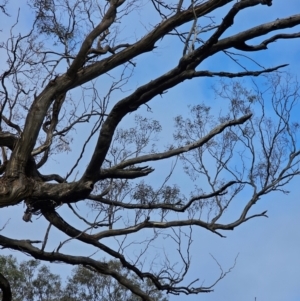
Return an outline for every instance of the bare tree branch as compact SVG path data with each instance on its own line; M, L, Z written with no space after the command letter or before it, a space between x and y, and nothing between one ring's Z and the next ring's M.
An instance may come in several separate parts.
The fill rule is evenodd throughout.
M12 11L14 15L10 30L6 27L0 46L3 71L0 78L0 208L15 206L23 202L26 207L23 220L34 227L37 216L41 224L48 221L43 234L28 232L28 239L19 240L0 235L0 246L24 252L35 258L50 262L57 261L73 265L82 265L95 272L110 276L142 300L154 300L146 292L118 270L96 259L96 254L117 259L122 266L143 280L152 283L159 292L177 295L209 292L228 274L213 257L220 271L210 285L196 285L199 278L185 283L192 264L192 243L196 228L224 237L224 231L230 231L255 217L267 217L267 209L256 213L253 206L263 197L274 192L288 193L286 185L300 174L299 125L297 117L300 89L297 79L282 71L291 62L289 57L274 67L265 64L257 54L262 51L272 54L271 44L280 40L288 45L290 39L299 39L300 14L282 17L280 12L268 23L258 14L254 24L250 14L259 10L269 13L270 0L201 0L168 2L160 0L146 2L126 0L97 1L91 0L56 0L46 1L28 0L28 5L22 2L20 11L12 10L9 1L0 2L0 10L5 14ZM214 84L215 100L205 99L201 102L202 89L209 89L206 84L197 86L197 92L180 90L177 97L193 103L187 114L176 102L169 102L166 111L158 106L169 97L168 91L177 87L187 88L182 82L221 78L219 85ZM92 247L91 253L78 256L61 253L67 244ZM224 216L242 199L244 205L236 217ZM259 80L244 83L232 79L261 76L265 79L264 87ZM236 21L239 16L246 17L247 30L241 31ZM31 11L25 26L20 23L23 11ZM163 244L177 251L169 256ZM5 291L9 287L0 279ZM1 234L5 234L8 227L3 227ZM167 118L173 118L173 126Z

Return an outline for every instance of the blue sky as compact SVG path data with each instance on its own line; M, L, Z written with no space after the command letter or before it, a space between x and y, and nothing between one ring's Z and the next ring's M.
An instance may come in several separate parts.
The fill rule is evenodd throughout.
M257 218L249 221L231 232L225 232L226 238L221 238L201 229L194 229L193 234L192 258L193 264L187 278L187 282L199 278L201 283L210 284L218 277L219 269L210 254L216 258L224 270L230 268L238 254L235 268L215 288L215 293L188 296L170 297L170 301L185 300L217 301L221 300L240 301L268 300L277 301L300 301L300 282L299 278L300 260L300 196L299 178L295 178L286 188L292 192L287 195L275 193L263 198L254 207L256 213L267 210L269 218ZM160 120L163 127L160 140L162 149L172 140L173 126L173 118L179 114L187 114L187 104L193 105L204 101L215 107L221 107L220 100L214 97L212 86L216 83L218 79L197 79L185 82L171 90L161 98L157 96L150 104L153 113L149 113L144 106L138 113ZM166 38L160 48L156 49L154 57L147 53L137 60L137 68L129 84L129 89L133 89L170 69L178 59L183 47L174 43L174 39ZM273 7L259 6L249 10L237 18L235 25L228 31L233 33L247 28L252 25L300 12L299 0L274 0ZM3 235L18 238L43 238L47 225L42 218L26 224L22 221L23 205L0 210L0 228L10 218ZM255 54L255 58L266 67L272 67L279 64L290 63L286 70L299 76L300 40L279 41L270 45L269 50ZM145 8L135 12L139 19L138 23L142 26L133 26L129 18L124 25L122 34L132 33L132 39L141 36L146 26L155 23L155 17L148 21L149 13L145 4ZM206 61L200 69L204 69L229 71L237 68L231 61L220 55ZM73 153L63 154L46 166L44 172L50 173L60 168L63 174L62 159L65 168L75 161ZM155 173L148 178L155 184L167 175L174 160L150 164L156 168ZM1 39L7 35L9 26L14 21L15 11L10 7L11 18L4 17L0 19ZM64 246L63 252L92 254L93 249L83 248L76 243ZM170 180L188 190L193 185L187 176L181 173ZM58 232L53 230L50 240L50 248L57 246L57 241L62 241L65 236L58 236ZM28 25L28 12L22 7L20 19L20 30ZM69 270L68 266L53 264L53 271L66 276ZM81 134L85 132L86 128L79 128L74 140L79 146ZM126 126L131 123L132 116L127 116L121 125ZM24 255L15 252L11 253L21 259L29 259ZM61 207L60 214L67 213L68 209ZM10 250L3 250L0 254L10 254ZM1 70L5 60L0 58ZM245 79L245 85L250 86L251 82ZM122 96L117 93L113 96L117 99ZM171 258L173 250L167 249ZM85 215L93 215L90 211ZM13 3L15 7L21 4ZM102 254L95 255L101 258Z

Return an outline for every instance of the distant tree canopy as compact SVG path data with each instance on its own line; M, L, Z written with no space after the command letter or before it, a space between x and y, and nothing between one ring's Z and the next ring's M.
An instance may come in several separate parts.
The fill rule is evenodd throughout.
M299 173L299 116L294 115L299 98L299 85L295 78L284 72L290 57L267 55L284 40L287 49L291 39L299 39L300 6L288 16L279 10L273 11L272 0L149 0L39 0L17 1L2 0L0 6L1 19L6 18L1 29L0 58L0 168L1 248L17 250L41 261L61 263L78 266L63 289L58 277L36 261L19 264L11 257L5 264L9 272L7 278L0 272L0 284L9 301L9 281L15 298L51 298L62 290L71 300L105 298L151 301L164 299L161 294L188 295L212 292L214 287L231 270L223 271L204 282L203 274L190 278L193 257L192 243L202 237L195 231L206 231L221 237L253 218L267 216L267 210L258 210L253 206L266 195L276 191L286 193L286 185ZM214 86L215 100L211 100L205 93L212 87L202 83L208 78L226 78L219 86ZM233 79L256 76L262 77L251 85ZM23 219L9 209L25 206ZM189 114L183 115L183 102L191 104ZM277 0L287 7L289 1ZM94 258L99 255L106 260ZM104 288L101 292L95 286Z
M13 301L109 301L139 301L141 298L133 294L109 276L100 275L96 272L82 266L74 267L71 277L68 277L64 284L60 276L52 273L49 267L41 264L40 260L30 260L19 263L14 256L0 256L0 272L5 275L11 286ZM131 273L125 272L122 268L119 262L113 261L109 261L108 265L132 281L137 286L144 290L151 297L156 301L167 301L168 297L163 297L161 292L157 291L154 285L147 281L143 282ZM2 296L0 291L0 297Z

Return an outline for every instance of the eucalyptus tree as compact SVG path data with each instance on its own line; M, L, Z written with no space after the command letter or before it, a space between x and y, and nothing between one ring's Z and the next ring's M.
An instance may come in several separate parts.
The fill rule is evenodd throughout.
M127 270L146 282L152 283L159 291L170 294L195 294L211 292L216 283L227 274L223 270L213 283L205 285L196 281L186 284L185 279L191 265L190 249L193 239L193 229L200 228L223 237L225 232L234 229L254 217L266 217L266 211L253 213L249 210L265 195L274 191L284 191L284 185L299 173L299 151L296 140L299 128L293 114L298 98L299 87L292 77L276 72L285 68L290 58L279 58L282 62L275 66L270 66L272 58L262 62L257 54L275 46L274 42L284 40L288 47L290 39L299 39L300 13L289 16L277 15L271 20L272 0L212 0L172 1L152 0L148 2L124 0L28 0L28 6L23 4L11 29L5 31L7 38L0 45L4 68L1 75L0 126L1 165L0 170L0 209L25 203L24 230L32 222L33 226L43 219L49 223L44 235L37 239L33 231L28 231L24 239L9 237L3 224L0 239L0 246L23 252L39 260L77 265L111 277L142 300L154 300L149 294L116 268L88 253L79 255L74 251L81 246L100 253L107 258L117 260ZM162 142L162 122L174 106L169 104L169 112L160 112L157 105L166 99L170 90L184 87L187 80L198 83L212 77L229 79L270 74L267 78L267 87L262 91L258 87L251 88L238 82L226 82L215 90L217 96L227 101L228 109L216 114L216 107L195 100L188 117L175 116L173 141ZM223 217L241 197L246 202L238 217L225 223ZM2 18L13 18L10 1L4 1ZM159 184L161 173L166 172L164 162L171 162L171 168ZM182 182L183 172L190 177L191 185ZM246 13L263 11L254 20ZM27 21L18 27L23 11ZM64 251L67 244L77 246L68 251ZM170 183L177 175L178 183ZM208 71L205 66L214 66Z
M125 300L140 301L141 299L133 294L111 277L102 275L92 270L79 266L73 269L72 273L65 281L58 275L51 272L49 266L45 265L41 265L41 261L37 260L27 260L19 263L14 256L0 256L0 268L2 272L6 277L10 285L12 293L12 300L17 301L48 301L52 300L63 301L79 301L83 300L102 301L123 301ZM112 267L125 276L129 278L136 285L141 287L156 301L167 301L168 299L162 296L161 292L155 289L154 285L150 282L143 282L133 274L123 269L119 262L111 261L107 264Z

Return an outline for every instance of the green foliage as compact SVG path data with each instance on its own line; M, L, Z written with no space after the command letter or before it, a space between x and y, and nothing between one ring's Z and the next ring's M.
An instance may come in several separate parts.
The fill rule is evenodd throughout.
M61 282L60 276L51 273L50 269L45 265L40 266L40 261L36 260L23 261L20 265L12 255L9 256L0 256L0 271L8 280L10 284L14 301L49 301L60 300L62 295Z
M0 271L8 280L11 286L13 301L83 301L141 301L140 297L134 295L125 288L119 284L116 280L109 276L101 275L94 271L81 266L73 268L72 276L67 279L64 286L60 276L52 273L47 265L41 265L40 260L34 260L24 261L19 264L16 259L11 256L0 256ZM128 279L145 291L156 301L166 301L169 299L164 297L162 293L156 290L154 286L149 280L144 282L140 281L136 276L122 268L121 264L115 261L110 261L108 264Z

